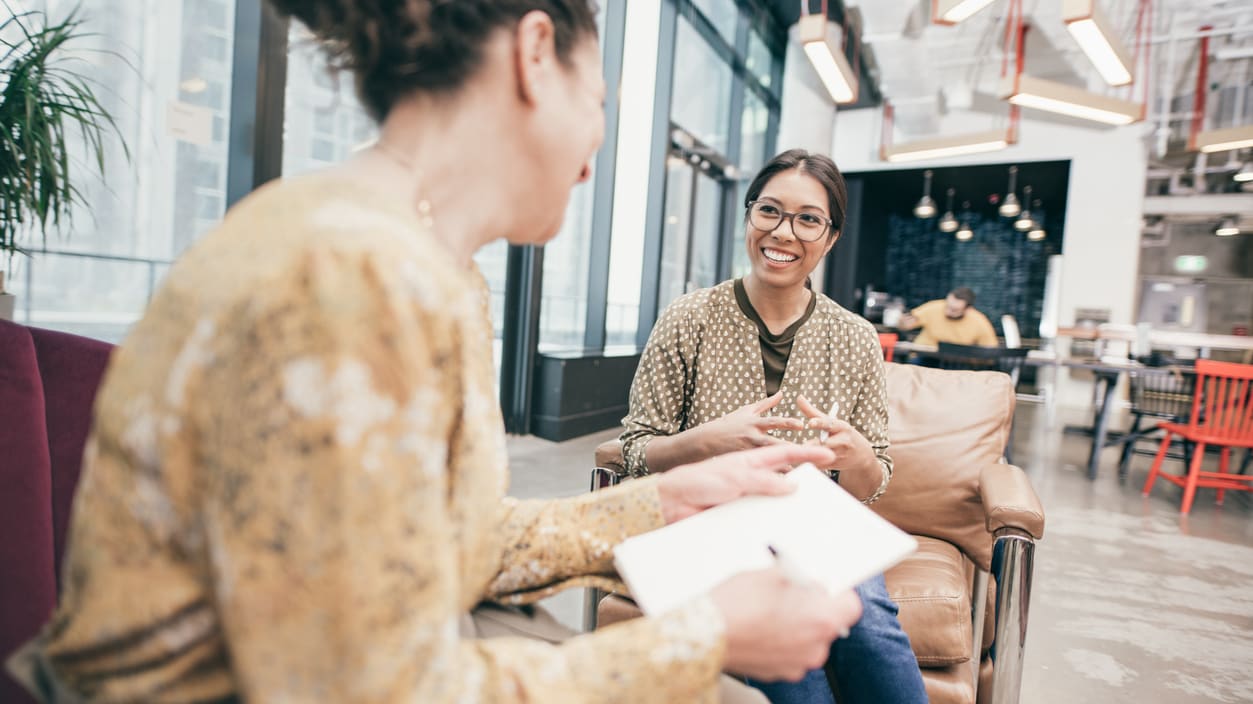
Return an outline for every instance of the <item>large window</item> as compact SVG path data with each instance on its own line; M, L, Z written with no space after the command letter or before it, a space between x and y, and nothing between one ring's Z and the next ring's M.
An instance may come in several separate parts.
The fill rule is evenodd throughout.
M20 260L9 287L19 294L17 320L116 341L134 324L175 257L220 222L227 204L265 180L309 172L344 160L377 139L377 127L358 102L350 76L333 72L308 30L239 0L95 0L81 5L85 28L91 35L79 44L74 67L100 88L101 100L117 119L121 138L107 145L105 178L92 173L86 152L75 153L77 185L89 205L31 261ZM716 283L741 261L726 249L741 228L738 206L747 175L767 157L779 108L780 51L785 35L759 0L659 0L653 3L604 0L597 18L605 48L612 132L593 166L594 180L573 189L560 234L544 248L540 305L517 313L520 324L538 318L540 351L569 351L600 344L602 321L606 346L637 345L659 307L686 291ZM507 296L527 291L531 270L506 285L510 246L497 240L474 256L489 288L497 364L524 375L530 350L501 351ZM45 10L60 19L81 0L8 0L16 11ZM695 149L665 142L663 125L688 135ZM264 49L286 33L287 62L277 61ZM667 169L659 159L673 155Z
M749 272L749 260L743 244L743 206L749 182L772 155L768 153L770 114L768 107L752 89L746 89L740 128L740 149L739 160L740 178L735 184L733 201L729 218L729 225L726 229L724 246L731 249L731 277L741 277Z
M283 163L284 176L324 167L348 158L354 151L370 146L377 137L377 126L357 99L351 75L330 70L324 53L305 27L294 21L290 29L284 114ZM490 306L495 331L494 352L498 370L501 359L500 343L502 331L507 252L507 245L500 240L479 251L474 258L491 291Z
M356 149L370 144L377 135L376 125L357 101L351 74L330 71L324 53L305 27L298 22L292 22L290 30L284 115L283 156L283 174L290 175L316 169L345 159Z
M746 64L748 71L755 76L762 86L768 89L772 88L774 80L776 60L769 48L757 30L752 30L750 34Z
M597 235L591 230L594 207L594 182L590 181L576 187L571 195L560 234L544 248L541 312L539 342L540 350L581 349L585 340L592 237ZM603 51L607 17L607 2L600 2L596 19ZM593 177L597 177L598 159L593 161Z
M68 67L84 76L96 89L97 97L116 120L121 140L111 138L106 147L106 177L100 178L79 140L71 138L74 177L87 205L75 214L72 225L48 236L49 253L37 253L30 259L19 259L11 287L18 293L17 320L117 342L137 319L170 260L221 219L224 209L234 15L233 0L99 0L80 5L86 36L74 43ZM17 0L12 9L46 11L54 22L65 16L78 2Z
M592 231L593 197L592 182L579 184L572 193L560 234L545 246L542 291L540 331L540 350L582 348L585 331Z
M746 90L743 111L741 116L739 167L750 179L772 155L766 154L770 113L764 102L751 90Z
M692 168L682 156L671 155L667 161L666 210L661 261L659 300L659 308L663 308L687 291L687 260L689 236L691 230L693 190Z
M672 155L668 160L666 199L666 220L663 232L663 246L660 277L659 308L663 308L684 293L714 285L718 280L718 251L721 229L723 184L710 174L680 156Z
M736 29L739 13L735 0L692 0L692 3L700 12L715 28L728 45L734 45L736 40Z
M733 67L721 58L685 17L679 17L677 28L671 114L673 121L688 131L702 143L722 154L728 153Z
M715 283L728 276L742 276L749 268L742 242L742 205L749 181L770 155L778 109L779 59L766 40L765 25L751 21L746 31L736 32L737 21L744 19L731 0L690 0L689 11L678 13L670 117L679 131L667 172L665 207L657 303L659 311L681 293Z

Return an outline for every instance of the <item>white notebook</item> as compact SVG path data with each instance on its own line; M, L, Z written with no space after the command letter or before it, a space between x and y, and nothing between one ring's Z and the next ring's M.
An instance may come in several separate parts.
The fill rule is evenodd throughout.
M628 539L615 548L615 566L645 614L660 614L707 592L725 580L741 572L767 568L775 562L768 546L776 547L804 575L834 593L850 588L899 562L916 550L916 540L878 516L812 465L805 464L786 475L798 485L796 491L784 496L743 498L702 512L660 529Z

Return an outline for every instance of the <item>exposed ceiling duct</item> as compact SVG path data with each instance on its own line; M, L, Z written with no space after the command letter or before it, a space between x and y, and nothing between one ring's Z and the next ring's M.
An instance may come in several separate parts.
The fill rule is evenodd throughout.
M945 110L963 109L993 117L1004 114L1005 104L998 99L1004 26L1011 3L999 0L953 27L932 22L933 0L870 0L841 2L831 0L831 15L843 15L845 5L856 10L860 20L861 38L874 59L880 92L895 105L895 123L902 139L935 137ZM1215 127L1253 122L1253 90L1247 90L1253 58L1253 3L1248 0L1152 0L1152 25L1147 32L1151 53L1147 138L1152 152L1159 156L1184 148L1193 100L1200 36L1210 36L1209 83L1215 87L1206 100ZM1031 27L1025 46L1025 63L1033 77L1119 98L1127 97L1127 90L1110 88L1068 30L1062 13L1063 0L1024 0L1024 21ZM1106 24L1133 53L1139 0L1096 0ZM1099 126L1033 112L1032 119L1046 119L1104 129ZM798 13L800 4L792 0L779 0L780 12Z

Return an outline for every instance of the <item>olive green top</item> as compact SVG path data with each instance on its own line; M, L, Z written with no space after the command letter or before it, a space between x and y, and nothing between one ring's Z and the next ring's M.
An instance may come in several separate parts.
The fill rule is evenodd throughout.
M734 284L734 292L739 309L756 325L758 331L764 370L766 394L770 397L777 392L784 376L796 333L812 314L818 297L812 294L803 315L777 335L771 332L769 328L752 305L741 279L735 279Z

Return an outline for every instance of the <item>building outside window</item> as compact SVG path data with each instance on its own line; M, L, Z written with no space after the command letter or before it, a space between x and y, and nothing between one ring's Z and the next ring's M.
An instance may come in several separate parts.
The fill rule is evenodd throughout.
M748 259L743 246L743 201L748 182L770 155L772 118L777 125L778 95L773 86L777 84L778 62L756 25L736 37L737 5L732 1L690 0L696 14L680 11L677 22L670 119L680 134L668 161L657 313L682 293L712 285L728 276L741 276L748 271Z
M697 31L686 17L679 16L675 48L674 79L672 95L671 119L703 144L722 154L728 154L733 69Z
M544 255L539 346L541 351L582 349L584 340L587 315L591 246L593 236L607 237L608 233L592 233L592 220L594 208L594 182L598 166L594 159L592 166L593 179L576 187L572 192L560 233L544 247ZM608 2L599 2L596 20L604 51ZM503 295L500 304L503 311Z
M701 14L708 19L728 45L734 46L736 42L736 29L739 16L739 12L735 0L692 0L692 3Z
M97 0L80 6L85 36L73 44L73 68L95 87L98 99L114 117L130 158L115 138L106 143L106 175L100 179L80 141L72 138L72 173L87 205L78 209L71 224L48 236L47 249L30 259L17 259L12 287L18 293L17 321L118 342L137 318L172 260L223 216L235 3L224 0ZM65 0L11 0L14 11L45 11L56 22L81 3Z
M81 7L84 29L95 34L79 44L78 70L99 87L100 100L116 118L122 139L106 145L106 177L91 173L85 152L75 153L77 181L88 204L69 227L48 236L47 251L19 263L10 285L18 293L18 321L118 342L141 314L175 258L221 221L226 206L236 11L236 0L96 0ZM717 153L723 165L740 165L740 173L759 165L777 117L778 59L771 54L755 21L733 0L669 0L677 10L669 59L655 71L673 73L671 94L658 104L676 124ZM607 345L636 344L642 276L680 263L684 271L665 276L663 300L725 277L727 223L741 221L728 215L732 196L744 186L733 174L685 162L672 169L663 193L667 215L664 261L627 263L627 292L613 261L605 318ZM291 23L284 91L284 119L281 135L259 136L282 141L282 176L300 174L341 161L376 139L377 128L359 104L349 77L330 72L320 49L299 23ZM545 247L539 343L543 351L582 349L587 332L589 284L593 238L611 234L591 231L595 210L613 204L596 202L594 181L573 190L560 235ZM505 304L508 244L498 240L474 257L489 286L498 366ZM11 0L16 11L47 10L56 20L78 4L73 0ZM609 2L603 3L597 20L604 38ZM643 243L645 227L638 232L614 234ZM239 105L235 113L250 113L255 106ZM751 79L756 91L740 86Z

